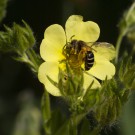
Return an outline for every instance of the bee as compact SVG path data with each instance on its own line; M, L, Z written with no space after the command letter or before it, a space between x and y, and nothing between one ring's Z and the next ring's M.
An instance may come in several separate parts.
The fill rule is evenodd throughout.
M90 70L90 68L92 68L95 63L95 60L94 53L98 53L102 55L102 53L105 53L110 54L108 53L112 50L114 53L114 49L111 44L104 42L92 42L94 43L90 42L88 43L81 40L80 40L72 39L74 40L70 40L72 41L68 43L64 46L64 54L66 57L70 66L75 69L78 68L80 68L83 63L84 65L85 72L86 71ZM108 56L109 55L105 56L108 57ZM107 52L108 50L109 52ZM106 54L103 54L104 55Z

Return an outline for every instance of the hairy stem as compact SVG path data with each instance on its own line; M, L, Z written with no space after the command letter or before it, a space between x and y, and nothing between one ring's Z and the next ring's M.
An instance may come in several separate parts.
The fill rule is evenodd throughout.
M119 34L116 44L116 54L115 63L119 62L118 61L119 54L120 48L122 41L122 40L125 35L127 30L126 29L121 33Z

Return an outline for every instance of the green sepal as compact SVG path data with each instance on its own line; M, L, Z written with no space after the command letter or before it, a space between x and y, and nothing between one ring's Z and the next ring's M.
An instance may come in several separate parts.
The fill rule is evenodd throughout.
M94 110L96 115L95 116L97 120L101 126L102 127L106 126L105 125L114 123L119 117L121 112L122 102L121 103L122 94L123 94L121 89L119 89L118 83L114 78L110 80L108 80L106 79L102 84L102 86L100 90L99 91L99 101L94 106Z
M124 78L124 80L123 80L126 86L126 88L131 90L135 88L132 87L135 79L135 66L133 66L125 73Z
M99 89L91 89L87 90L83 98L84 105L86 110L88 111L89 110L93 107L97 105L95 104L97 104L99 100L99 95L100 97L99 93Z
M47 75L48 80L56 87L58 88L58 83L53 80L48 76Z
M132 57L128 58L129 57L125 57L124 59L123 57L122 63L121 61L120 67L118 71L118 77L120 82L123 86L123 88L124 86L126 91L126 89L133 90L135 87L134 88L135 79L135 64L133 64L132 59Z
M120 62L120 66L119 64L118 68L119 66L118 71L118 76L121 82L122 80L123 82L123 78L125 74L126 71L127 73L129 65L128 66L127 61L131 66L131 62L132 58L128 59L130 58L125 57L124 56Z
M66 63L65 62L66 66L66 70L64 71L63 71L59 69L59 73L58 77L59 81L58 86L60 90L63 95L63 96L67 97L65 96L74 96L78 97L76 96L80 97L82 95L83 89L83 73L80 69L76 70L77 71L71 69L69 65Z

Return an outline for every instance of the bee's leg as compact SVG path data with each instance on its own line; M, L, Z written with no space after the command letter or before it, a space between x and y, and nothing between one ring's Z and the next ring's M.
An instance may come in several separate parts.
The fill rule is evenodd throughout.
M73 47L70 52L70 54L75 54L75 49Z
M81 50L78 55L78 62L79 60L82 64L84 62L85 56L85 52L82 50Z

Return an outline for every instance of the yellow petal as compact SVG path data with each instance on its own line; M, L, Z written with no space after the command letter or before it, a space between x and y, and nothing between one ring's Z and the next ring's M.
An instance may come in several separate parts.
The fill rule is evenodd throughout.
M55 96L61 96L60 90L56 87L48 80L47 76L49 77L54 81L58 83L58 79L59 67L59 63L57 62L45 62L40 65L38 73L38 77L39 81L45 85L47 91L51 94Z
M94 53L94 57L99 57L96 59L100 59L103 60L101 59L111 60L115 58L116 54L116 53L115 49L113 45L105 42L100 42L100 44L94 46L93 44L92 48Z
M91 88L92 89L100 88L101 86L99 82L96 80L98 79L96 79L92 76L88 74L84 73L84 81L83 88L85 89L84 93L85 93L87 89L93 81L94 81L94 82Z
M91 21L83 22L83 17L81 16L75 15L73 15L69 17L66 23L66 29L67 41L71 42L70 41L71 37L74 35L73 39L82 40L86 42L94 42L98 39L100 32L99 26L94 22Z
M45 30L44 36L44 40L43 38L40 48L40 54L42 58L46 61L54 61L54 62L62 60L65 57L62 54L62 49L63 47L66 43L66 38L64 30L60 25L55 24L50 26Z
M106 60L102 59L98 60L95 60L95 63L92 68L88 71L87 72L99 79L101 80L105 80L106 76L108 80L109 79L110 79L114 76L115 72L115 66L113 64Z

